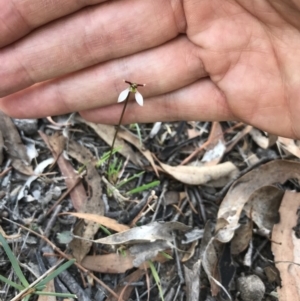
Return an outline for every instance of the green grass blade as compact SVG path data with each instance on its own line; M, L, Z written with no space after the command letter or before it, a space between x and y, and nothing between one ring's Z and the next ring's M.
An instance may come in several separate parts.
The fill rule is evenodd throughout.
M96 164L96 166L97 168L101 166L105 161L107 161L110 155L111 151L107 151L109 152L105 152L101 157ZM112 152L112 155L121 150L122 149L121 145L120 147L114 148Z
M15 288L20 291L24 290L25 288L21 285L16 283L1 275L0 276L0 281L2 281L11 286Z
M154 181L150 183L142 185L127 192L127 194L141 193L139 192L141 192L157 186L160 184L160 181L156 180L158 181Z
M163 301L164 301L163 293L161 285L161 282L158 274L156 269L154 265L151 261L148 261L149 266L154 279L157 285L161 299Z
M137 135L139 139L140 146L142 146L142 138L140 128L138 124L139 123L136 123L134 124L136 129Z
M159 253L167 259L171 260L174 258L172 256L167 253L162 251L162 252Z
M68 261L55 270L45 278L38 283L35 287L40 287L47 284L48 282L56 277L62 272L71 266L75 261L75 259L73 259Z
M74 294L61 293L49 292L44 292L38 291L33 294L39 295L52 296L53 296L65 298L70 298L77 299L77 296Z
M99 227L105 234L109 236L113 234L105 227L100 224L99 223Z
M20 267L17 259L10 248L7 242L1 233L0 234L0 243L1 243L3 247L5 252L7 255L16 274L23 285L24 287L28 287L29 285Z

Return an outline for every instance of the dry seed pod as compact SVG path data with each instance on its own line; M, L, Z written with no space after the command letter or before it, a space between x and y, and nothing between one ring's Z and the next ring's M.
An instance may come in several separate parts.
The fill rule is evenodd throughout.
M239 290L241 298L244 301L261 301L264 295L265 291L265 286L261 279L258 276L254 275L250 275L248 276L243 276L238 278L237 281L237 289Z

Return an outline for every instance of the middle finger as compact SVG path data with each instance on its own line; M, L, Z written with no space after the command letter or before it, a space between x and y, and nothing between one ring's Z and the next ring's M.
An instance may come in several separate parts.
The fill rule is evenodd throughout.
M84 9L79 12L45 26L20 41L0 50L1 67L0 72L0 97L13 93L34 84L79 70L95 64L141 51L162 44L178 35L178 31L170 1L152 0L125 0L121 1L114 1Z

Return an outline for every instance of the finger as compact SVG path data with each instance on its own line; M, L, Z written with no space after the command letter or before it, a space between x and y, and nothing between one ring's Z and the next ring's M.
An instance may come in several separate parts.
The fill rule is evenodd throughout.
M283 107L279 113L278 108L257 108L256 119L249 120L246 110L244 115L237 116L232 112L230 104L224 93L208 78L204 78L190 85L169 93L154 97L144 99L144 107L139 106L135 101L130 101L127 106L122 121L123 124L137 123L147 123L161 121L177 121L181 120L190 121L227 121L231 120L240 121L250 124L270 133L281 136L294 138L299 138L293 130L297 125L297 120L291 127L291 120L286 115ZM81 112L80 115L87 120L95 123L110 124L118 124L123 107L122 103L105 107ZM278 116L280 116L280 126L278 126Z
M47 0L43 1L39 0L16 0L14 1L0 0L0 48L9 44L24 36L36 28L49 22L70 14L86 6L103 2L107 0L88 0L84 1L62 0Z
M33 118L51 115L57 115L67 113L73 111L80 111L107 105L117 102L118 96L121 91L128 87L123 83L122 79L128 80L142 84L146 83L146 87L141 87L140 91L144 97L152 97L172 91L185 86L194 82L200 78L207 76L201 61L198 56L199 49L190 42L185 36L181 36L170 42L156 48L141 52L140 53L92 67L88 68L66 77L36 85L27 89L0 99L0 109L9 115L19 118Z
M117 58L159 45L177 36L178 30L170 1L152 0L124 0L110 2L106 4L85 9L67 18L63 18L40 29L19 42L5 48L0 53L0 60L2 65L0 71L0 96L4 96L34 84L82 69L95 64Z
M150 98L144 99L144 106L141 107L133 101L128 104L123 119L122 123L126 124L138 122L146 123L160 121L171 121L186 120L192 121L196 120L209 121L218 121L233 120L234 118L230 111L223 93L220 91L210 79L206 78L198 81L190 85L172 92L163 95ZM110 124L117 124L119 119L124 105L116 104L111 106L80 112L82 117L92 122Z

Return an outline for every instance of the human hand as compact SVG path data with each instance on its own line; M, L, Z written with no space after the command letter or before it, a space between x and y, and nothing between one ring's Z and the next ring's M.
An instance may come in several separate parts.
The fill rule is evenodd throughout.
M300 1L293 5L289 0L251 1L184 0L180 1L163 0L81 1L91 6L87 7L79 6L80 1L64 0L43 1L37 0L10 1L0 0L0 19L2 23L0 33L0 61L1 65L0 74L0 109L9 115L20 118L28 118L62 114L78 110L82 116L90 121L116 124L123 106L116 104L119 93L126 88L121 79L148 84L140 90L145 99L143 108L131 101L124 116L124 123L181 120L236 120L246 122L271 133L300 139L300 71Z

